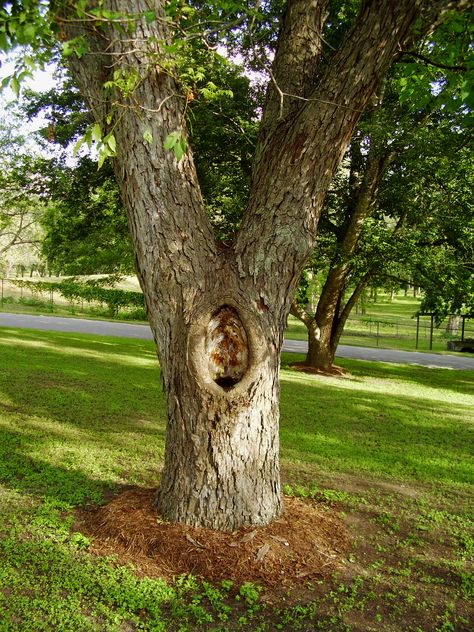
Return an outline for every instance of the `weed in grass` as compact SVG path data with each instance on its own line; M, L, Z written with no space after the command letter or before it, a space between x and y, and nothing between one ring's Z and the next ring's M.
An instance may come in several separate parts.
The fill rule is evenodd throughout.
M466 571L466 572L461 571L459 574L461 590L466 599L474 599L474 573Z

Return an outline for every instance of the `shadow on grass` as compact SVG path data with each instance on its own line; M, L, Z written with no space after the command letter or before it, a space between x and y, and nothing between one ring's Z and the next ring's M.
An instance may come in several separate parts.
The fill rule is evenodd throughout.
M73 486L93 480L154 484L153 474L163 453L166 419L153 343L139 340L123 340L56 333L0 330L0 341L7 370L0 372L0 428L6 435L0 449L8 463L9 454L29 455L39 470L29 479L50 478L54 489L59 489L64 472L70 472L73 480L66 485L68 497L73 496ZM470 412L467 406L451 404L437 396L436 385L459 393L464 391L466 377L460 372L352 361L346 361L352 375L342 380L309 377L294 372L282 374L281 431L282 457L299 462L329 464L334 471L364 471L377 475L468 484L473 479L469 450L472 440L468 419ZM396 390L384 392L383 380L411 384L429 389L417 400L415 388L407 396ZM298 356L285 354L283 361L294 360ZM19 472L27 467L20 462Z
M87 502L100 502L105 492L112 487L111 481L99 480L94 480L78 470L59 466L34 458L25 453L29 447L22 436L14 432L10 432L0 428L0 482L5 486L20 492L28 494L34 497L51 500L58 504L81 505Z
M474 370L459 370L427 367L415 365L408 365L341 358L336 358L335 364L345 369L348 373L344 379L358 381L369 378L385 380L394 380L429 388L439 388L472 396L474 392ZM305 356L301 354L282 353L282 368L291 368L292 363L304 361Z
M2 347L0 381L0 480L18 489L80 504L83 498L95 497L110 485L139 484L152 486L156 484L164 450L165 406L159 380L159 369L152 343L132 340L122 342L46 332L7 332L0 330L0 343Z
M360 361L355 362L353 361L340 359L338 363L349 371L356 378L360 376L384 379L393 379L426 387L435 388L439 387L445 389L458 393L464 393L468 395L472 395L474 391L474 371L470 370L457 370L425 367L414 365L406 365Z
M473 482L472 437L472 409L468 406L452 405L435 400L421 399L390 393L371 392L369 384L366 389L335 386L334 380L329 384L322 378L313 379L310 387L306 381L298 385L299 375L286 374L282 376L281 413L281 433L282 455L284 459L309 463L318 463L334 471L369 472L378 476L398 477L426 482L468 484Z
M152 343L132 340L121 343L106 339L96 341L87 336L77 337L66 334L52 334L45 332L22 332L16 335L0 330L0 343L2 347L2 358L8 370L0 373L0 387L6 399L0 407L32 416L44 416L57 422L93 432L115 434L137 430L144 434L153 434L165 424L165 406L160 384L159 369Z

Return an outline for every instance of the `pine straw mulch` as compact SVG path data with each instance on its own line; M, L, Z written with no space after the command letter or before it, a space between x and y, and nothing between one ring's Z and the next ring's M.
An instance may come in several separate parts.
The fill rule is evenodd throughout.
M341 520L330 510L320 507L314 502L288 497L284 498L284 514L265 528L245 528L233 533L228 533L162 521L154 505L155 490L135 488L123 493L104 506L81 510L76 516L75 529L92 538L91 552L100 555L115 555L120 563L131 563L140 575L170 578L189 573L211 581L230 579L239 584L249 581L268 587L296 588L304 581L328 576L341 566L349 545L348 533Z
M310 374L328 376L344 376L347 374L347 370L342 367L335 365L322 369L317 368L307 365L303 362L294 362L287 365L292 369L305 373Z

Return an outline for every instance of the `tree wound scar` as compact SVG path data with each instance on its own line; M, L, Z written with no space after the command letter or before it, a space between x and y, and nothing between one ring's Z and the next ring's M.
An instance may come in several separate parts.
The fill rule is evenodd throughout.
M242 379L248 368L248 342L246 332L237 312L233 307L224 305L213 314L207 327L206 342L206 350L208 357L208 367L210 375L213 381L225 390L229 390Z

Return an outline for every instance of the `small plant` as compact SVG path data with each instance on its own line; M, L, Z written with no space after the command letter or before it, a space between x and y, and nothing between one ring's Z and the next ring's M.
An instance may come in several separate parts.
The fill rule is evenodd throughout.
M260 589L259 587L250 582L245 582L240 588L238 594L235 599L240 598L248 605L246 606L254 607L257 603L259 599Z

